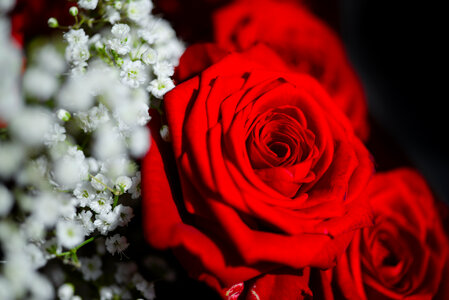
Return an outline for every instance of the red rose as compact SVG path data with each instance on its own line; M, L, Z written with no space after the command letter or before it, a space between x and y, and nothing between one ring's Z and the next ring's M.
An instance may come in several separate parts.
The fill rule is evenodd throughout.
M338 262L336 270L336 277L345 299L449 299L449 294L443 295L443 290L449 283L449 274L443 275L443 268L448 265L449 247L433 197L423 178L413 170L405 169L399 169L391 172L376 175L371 181L367 190L376 219L374 227L364 229L356 235L343 258ZM435 296L441 285L441 290L439 296Z
M218 288L230 287L265 273L300 274L299 269L311 267L327 268L333 266L338 255L342 254L352 238L354 231L371 223L371 215L359 197L372 174L372 164L369 153L354 133L350 123L317 81L308 75L278 71L284 69L282 62L269 48L258 46L240 54L234 53L226 56L191 79L181 83L164 97L165 111L170 133L175 161L169 159L167 146L155 135L152 147L142 163L142 187L146 237L153 246L161 249L172 248L193 277L201 279ZM213 55L196 55L208 53L197 46L188 50L184 55L199 58L216 57ZM180 188L176 186L176 167L179 175ZM179 68L183 69L183 61L193 61L184 57Z
M246 49L255 43L262 42L267 44L271 47L282 57L292 70L307 73L318 79L332 97L336 103L350 119L358 136L364 140L368 138L367 107L363 89L358 79L346 57L343 46L334 32L323 22L310 13L303 7L295 3L259 0L257 1L244 1L236 2L217 11L214 16L214 23L215 39L217 43L226 48L239 50Z

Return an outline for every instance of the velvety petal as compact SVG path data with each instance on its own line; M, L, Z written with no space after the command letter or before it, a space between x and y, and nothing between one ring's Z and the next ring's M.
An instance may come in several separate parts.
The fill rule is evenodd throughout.
M449 260L449 245L438 214L436 203L425 181L417 172L410 169L398 169L385 173L376 174L368 186L367 193L376 218L376 223L374 227L365 229L353 240L345 256L337 262L336 275L338 286L347 299L440 299L435 296L440 286L449 280L443 271ZM350 286L355 284L356 290Z
M214 25L214 35L218 44L225 48L232 50L239 49L247 49L256 43L263 42L273 48L284 60L292 71L310 74L320 81L334 100L350 119L358 135L363 139L367 138L369 131L367 121L367 106L362 86L345 55L344 48L337 36L326 24L303 8L295 3L282 3L278 1L239 1L218 10L213 17Z

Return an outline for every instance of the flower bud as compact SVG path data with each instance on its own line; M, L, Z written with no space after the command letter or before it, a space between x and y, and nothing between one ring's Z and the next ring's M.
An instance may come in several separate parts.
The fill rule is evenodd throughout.
M67 110L63 109L59 109L57 112L57 115L58 119L59 119L65 122L70 120L71 116L71 115Z
M163 140L167 142L171 141L170 140L170 138L169 129L167 125L163 125L160 130L160 134Z
M70 15L75 16L77 16L79 11L78 12L78 8L75 6L74 6L70 8L69 11Z
M55 18L52 17L48 19L48 26L51 28L56 28L60 25L59 24L56 18Z

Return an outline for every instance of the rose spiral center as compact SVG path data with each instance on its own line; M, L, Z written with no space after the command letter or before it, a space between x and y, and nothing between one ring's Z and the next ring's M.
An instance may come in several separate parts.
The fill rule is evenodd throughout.
M307 127L307 123L303 114L298 108L289 106L271 109L259 115L253 122L247 134L246 146L249 159L251 164L257 175L274 189L289 197L293 197L296 194L303 183L309 182L315 178L314 174L312 170L314 160L317 154L317 149L315 145L315 136Z

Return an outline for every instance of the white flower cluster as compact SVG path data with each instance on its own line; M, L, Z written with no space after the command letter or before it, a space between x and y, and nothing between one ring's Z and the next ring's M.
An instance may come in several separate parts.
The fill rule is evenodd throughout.
M62 35L67 44L64 57L51 43L37 48L22 75L22 53L10 37L9 21L5 12L13 6L14 1L0 0L0 116L0 242L1 246L0 281L0 299L12 299L28 297L35 299L80 299L73 284L61 282L55 292L52 284L39 270L51 259L58 258L79 268L84 280L95 281L102 278L104 255L126 257L125 252L130 245L125 230L116 231L126 227L134 215L131 200L140 198L140 174L136 160L142 157L150 147L147 123L150 119L149 110L153 98L159 99L174 86L171 77L184 48L167 22L151 15L152 3L148 0L78 0L78 7L83 10L75 25ZM133 286L145 299L154 299L154 286L140 275L135 264L120 264L116 278L116 284L100 287L99 299L131 299L131 294L125 287ZM83 257L76 251L94 241L100 247L93 256ZM88 25L97 22L104 25L96 33ZM71 14L78 15L78 10L72 9Z

